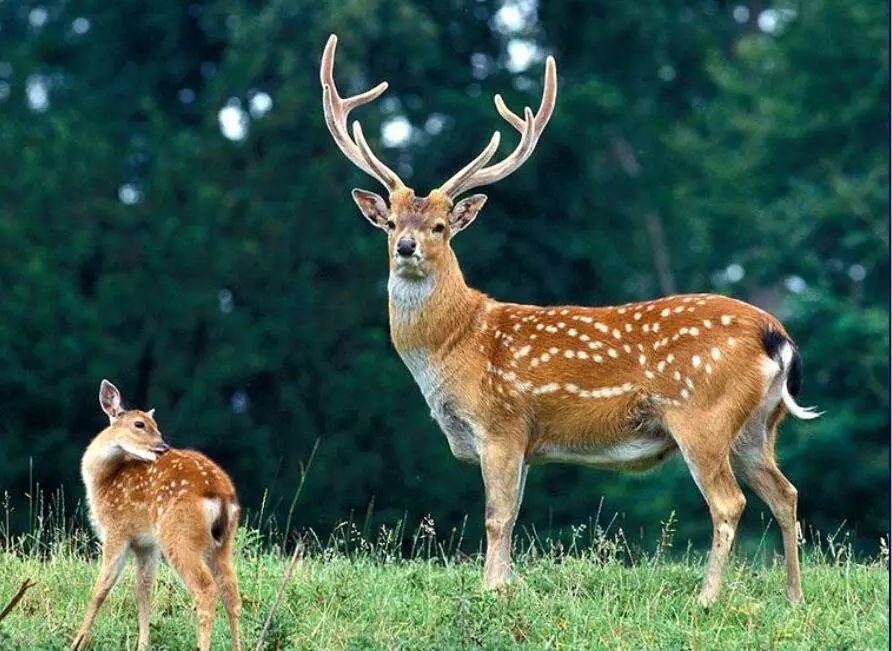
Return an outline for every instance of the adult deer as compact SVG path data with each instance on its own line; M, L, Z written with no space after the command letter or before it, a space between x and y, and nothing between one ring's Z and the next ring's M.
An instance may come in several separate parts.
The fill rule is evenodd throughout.
M509 110L497 94L494 99L499 114L521 134L516 148L500 162L489 165L499 143L498 131L478 156L428 196L418 197L370 150L358 121L349 135L346 121L351 110L378 97L387 87L386 82L354 97L340 98L332 76L337 38L332 34L324 50L320 73L325 121L339 148L351 161L386 187L390 200L364 190L353 189L353 197L366 219L388 233L390 330L393 344L418 384L455 457L480 464L485 488L487 548L483 581L490 589L503 585L509 578L511 540L529 464L557 461L628 470L648 469L680 451L707 504L713 521L713 540L699 601L705 605L714 602L745 500L733 473L737 472L770 507L782 532L787 571L787 595L794 603L801 600L796 518L797 492L775 464L774 451L777 428L787 411L804 420L820 415L795 403L802 377L799 351L777 319L758 308L730 298L707 294L679 295L608 307L538 306L499 302L467 286L449 242L475 219L487 198L479 193L455 202L463 192L504 179L530 157L554 109L557 87L555 59L546 59L543 96L536 114L526 107L522 118Z
M219 587L229 619L233 649L239 649L238 617L241 605L232 557L232 546L238 524L239 508L233 484L224 470L198 451L172 449L165 443L154 419L154 411L124 410L118 388L104 379L100 387L100 404L109 419L109 426L97 435L86 449L81 465L93 526L102 542L102 566L96 581L81 628L71 646L73 650L86 649L92 624L106 597L119 578L129 551L133 551L138 567L136 586L139 632L137 648L141 650L148 648L151 591L160 554L164 554L193 596L198 612L198 648L203 651L210 649L210 636Z

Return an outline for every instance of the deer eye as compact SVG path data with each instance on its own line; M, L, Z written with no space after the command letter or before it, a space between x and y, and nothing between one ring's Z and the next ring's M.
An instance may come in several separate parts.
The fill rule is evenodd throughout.
M440 234L444 232L445 230L445 225L442 223L438 223L432 228L432 232L436 234Z
M395 229L396 225L394 221L392 220L387 220L386 225L387 229L391 231Z
M135 427L139 429L144 429L145 427L145 423L142 421L135 421L134 424Z

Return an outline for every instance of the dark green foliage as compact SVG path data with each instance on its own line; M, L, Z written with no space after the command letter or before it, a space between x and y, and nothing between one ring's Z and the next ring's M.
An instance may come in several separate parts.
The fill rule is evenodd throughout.
M773 35L759 30L755 8L744 24L731 17L734 5L713 2L545 3L517 34L492 29L500 1L427 3L398 0L213 2L0 3L0 438L0 488L20 496L28 487L30 457L40 484L76 486L78 458L89 437L104 425L95 397L102 376L117 382L130 405L157 408L160 425L175 445L199 447L232 472L244 504L256 508L268 487L273 507L285 511L316 439L320 444L295 519L324 530L353 513L360 522L373 502L372 524L431 513L441 528L458 527L469 514L468 539L476 543L482 506L479 470L453 460L415 385L387 340L384 238L361 218L348 195L352 187L378 188L340 155L323 124L317 66L328 33L341 35L336 76L345 94L389 79L391 99L357 111L375 148L421 192L430 189L475 154L495 127L504 131L506 152L516 140L490 103L496 91L515 109L538 101L541 64L514 75L505 68L507 41L522 37L557 55L560 83L557 110L532 159L517 174L491 188L484 215L455 242L468 282L504 300L592 304L640 299L671 291L718 291L747 299L779 315L802 348L805 368L802 402L828 410L819 422L785 424L778 447L782 465L801 492L801 517L827 531L845 519L868 549L888 527L889 326L888 77L887 6L869 1L822 0L775 7L781 25ZM680 460L640 478L561 466L531 472L521 526L543 528L584 521L598 509L624 512L624 529L652 536L672 509L680 511L681 536L707 536L709 517ZM256 89L270 94L274 108L251 122L248 138L234 143L221 135L216 116L233 96L245 106ZM410 146L387 149L376 135L392 114L405 115L417 129ZM27 90L37 79L50 89L46 111L29 109ZM743 534L757 537L763 505L752 496ZM131 206L117 196L128 183L140 194ZM443 118L441 133L423 129L433 113ZM471 57L489 70L482 80L471 75ZM90 20L86 34L71 27L79 15ZM36 9L46 10L45 24L34 26Z

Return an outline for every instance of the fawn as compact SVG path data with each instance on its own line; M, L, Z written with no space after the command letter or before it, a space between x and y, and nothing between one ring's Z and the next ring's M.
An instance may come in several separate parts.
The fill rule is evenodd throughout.
M718 597L722 572L746 501L734 475L739 474L770 507L781 529L787 568L787 596L793 602L801 601L796 519L797 491L777 467L774 452L777 428L787 411L804 420L821 415L796 403L802 375L800 352L777 319L753 305L711 294L678 295L604 307L538 306L499 302L466 285L450 239L470 225L487 199L479 193L455 202L466 190L498 181L518 169L532 153L554 109L558 89L554 58L547 57L542 100L535 115L528 107L520 118L496 95L497 112L522 135L515 150L498 163L487 165L500 144L498 131L476 158L426 197L419 197L370 150L358 121L353 123L352 138L346 126L349 111L376 98L388 88L386 82L353 97L340 98L333 75L337 36L331 35L323 53L320 74L325 122L339 148L349 160L385 186L390 200L368 191L353 189L353 198L368 221L387 233L389 267L389 317L392 342L421 390L455 457L481 465L485 493L486 550L484 586L498 588L509 579L511 540L530 464L556 461L627 470L649 469L679 451L707 504L713 523L713 540L699 601L708 606Z
M102 543L101 569L93 590L84 621L70 649L86 648L90 628L102 603L119 578L129 550L135 554L138 567L136 590L139 630L138 649L145 649L149 642L150 595L160 554L164 555L179 575L195 600L198 614L198 648L208 650L218 588L228 615L233 649L239 649L238 617L241 605L232 557L232 548L240 511L234 487L228 474L200 452L170 448L164 441L154 418L154 411L124 410L119 390L106 379L100 385L99 403L111 422L87 447L81 465L92 524Z

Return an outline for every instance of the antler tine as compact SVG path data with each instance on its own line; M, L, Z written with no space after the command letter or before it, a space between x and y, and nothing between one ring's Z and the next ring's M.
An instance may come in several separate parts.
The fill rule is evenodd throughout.
M388 89L388 82L382 82L373 88L362 93L345 98L340 97L334 79L334 60L338 37L333 33L327 41L323 54L320 67L320 80L323 90L323 108L326 125L337 145L348 159L369 175L379 180L391 193L405 186L396 173L369 152L372 162L371 164L362 150L350 136L347 129L347 119L350 111L358 106L371 102Z
M556 64L553 57L549 56L546 60L546 67L543 88L543 95L536 113L536 125L535 136L537 141L554 110L557 89L556 84ZM497 110L502 117L518 130L522 132L524 121L508 108L500 94L496 94L494 100Z
M524 113L525 119L521 121L521 139L513 152L500 162L484 168L480 168L469 174L460 173L455 176L463 176L461 182L451 184L447 189L448 182L439 188L454 200L461 193L471 188L489 184L509 174L521 164L530 155L534 141L534 117L531 109L525 107ZM483 177L484 173L491 176L492 180L487 180Z
M521 132L523 131L525 122L508 108L500 94L496 94L494 97L494 102L500 115L507 121L517 130Z
M350 160L368 174L374 176L371 170L364 162L355 145L345 132L337 127L338 119L335 114L334 102L332 96L332 88L326 84L323 88L323 108L325 121L329 131L339 148L347 157Z
M449 196L454 196L454 189L459 187L471 176L488 163L497 150L501 136L497 130L491 138L488 144L478 156L443 184L440 186L439 190Z
M353 132L354 140L357 144L363 158L366 163L372 170L372 175L379 179L392 192L398 189L405 187L403 183L396 174L374 155L364 137L359 120L353 122Z
M387 90L389 86L388 82L384 81L373 88L363 93L344 99L343 103L345 111L349 111L358 106L371 102Z
M494 99L496 107L500 115L521 133L521 139L514 151L499 163L480 169L465 178L463 182L451 188L449 193L452 198L471 188L493 183L504 178L520 167L532 153L553 112L555 104L557 89L556 64L554 58L549 56L546 61L543 95L535 117L528 107L524 109L524 119L520 118L508 108L499 94Z

